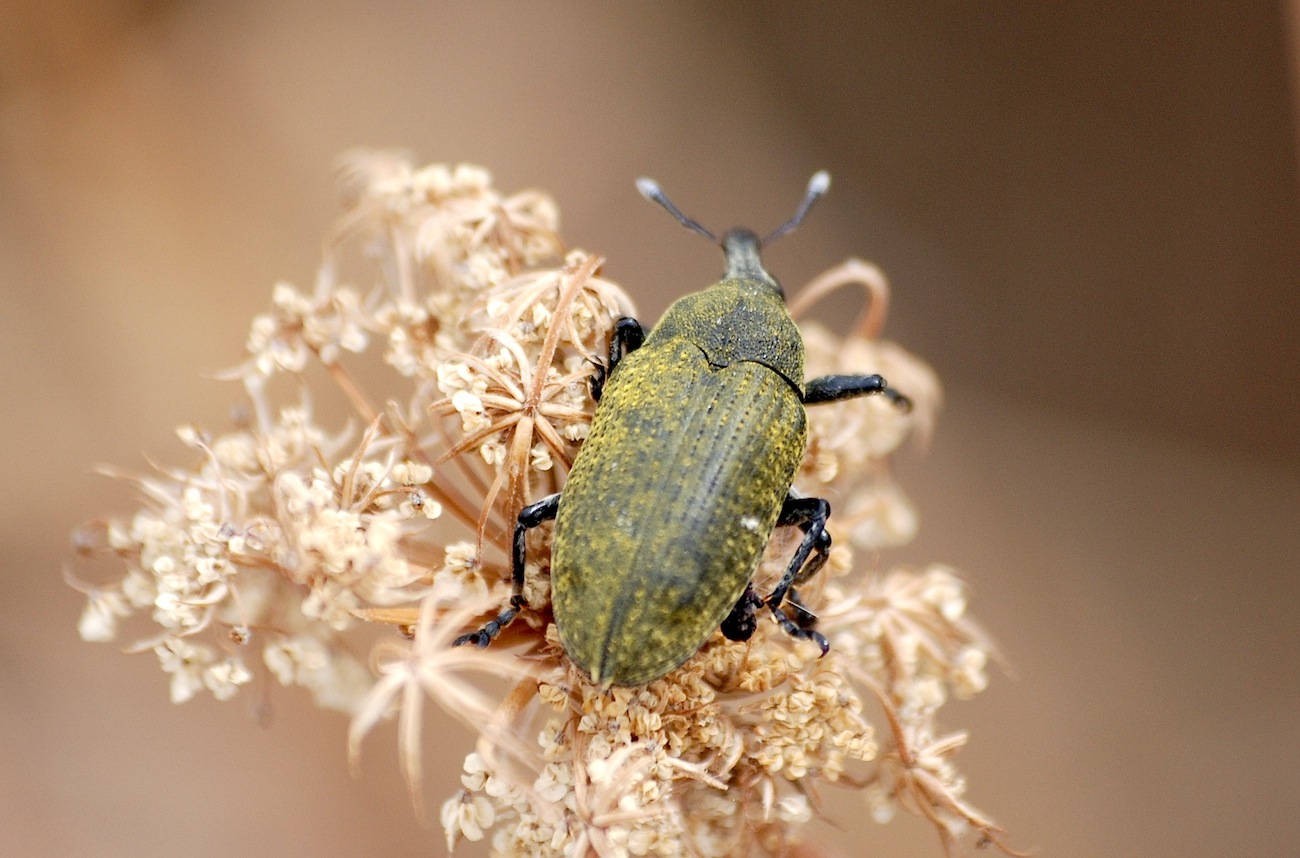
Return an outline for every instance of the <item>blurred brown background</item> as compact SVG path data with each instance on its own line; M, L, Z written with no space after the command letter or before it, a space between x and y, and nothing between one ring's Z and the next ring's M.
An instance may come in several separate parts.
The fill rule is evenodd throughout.
M974 609L1016 666L978 700L948 707L949 725L970 727L969 796L1042 856L1295 855L1300 771L1296 608L1300 605L1300 332L1300 224L1290 21L1286 8L1265 3L514 4L33 0L0 4L0 345L5 483L0 581L0 853L17 856L440 855L441 833L416 826L396 771L391 728L371 739L358 781L346 773L343 721L283 692L270 727L255 726L246 702L171 704L152 656L127 657L75 637L81 598L61 583L70 530L90 516L131 510L130 491L89 473L94 464L177 460L173 426L191 420L220 425L236 392L205 377L238 358L248 323L278 278L310 282L322 233L336 213L330 179L334 157L357 144L407 147L422 162L471 160L492 168L502 189L542 186L559 200L569 242L604 254L650 320L678 293L704 285L721 270L718 255L635 196L632 178L652 174L689 213L718 229L740 221L768 229L787 215L814 169L829 168L836 184L807 226L772 249L767 262L791 289L850 254L879 262L896 287L888 334L935 364L950 395L931 451L906 458L902 475L922 514L922 539L885 561L950 561L973 581ZM934 835L910 817L874 827L845 793L832 806L844 830L823 830L847 854L938 856ZM459 761L469 737L440 720L430 731L442 760ZM437 798L454 790L456 761L445 764L427 792Z

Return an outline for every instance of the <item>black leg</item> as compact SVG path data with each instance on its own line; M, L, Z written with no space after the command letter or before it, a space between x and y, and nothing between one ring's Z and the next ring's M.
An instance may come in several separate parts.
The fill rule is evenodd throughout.
M556 517L561 494L555 493L525 507L520 511L514 531L512 545L512 565L513 593L506 608L502 610L494 620L488 622L478 630L458 637L451 645L458 646L471 643L479 647L486 647L517 615L528 603L523 594L525 583L525 553L526 531Z
M797 525L804 533L804 537L797 549L783 577L771 594L764 601L785 632L796 638L812 640L820 646L823 655L830 649L826 638L812 628L816 618L802 603L791 589L797 584L808 579L826 564L832 539L824 527L831 511L827 500L816 498L796 498L788 496L784 502L776 525ZM781 609L788 595L795 614L794 620Z
M832 375L815 378L806 383L803 401L804 405L813 405L871 394L882 394L905 412L911 410L911 401L896 390L888 386L884 378L877 374L862 376Z
M644 330L638 321L630 317L621 317L616 323L610 339L607 366L598 365L590 380L590 388L593 399L599 403L605 382L624 356L640 347L644 341Z
M750 639L756 629L757 623L755 615L755 610L764 603L750 584L745 591L721 626L722 633L728 640L744 642Z
M792 587L787 596L786 602L793 608L793 621L802 629L810 630L814 628L818 618L803 602L797 590Z
M770 605L779 605L791 587L810 578L827 562L832 541L825 527L830 514L830 505L826 500L818 498L797 498L788 496L783 503L776 526L798 525L804 533L804 537L793 556L785 574L766 601ZM808 556L816 552L810 562Z

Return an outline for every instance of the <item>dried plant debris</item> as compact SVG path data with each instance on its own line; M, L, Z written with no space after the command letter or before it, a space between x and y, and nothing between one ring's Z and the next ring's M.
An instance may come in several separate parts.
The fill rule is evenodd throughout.
M825 292L851 283L865 286L870 298L862 323L845 339L805 322L809 376L848 370L879 371L914 402L908 414L876 396L810 411L810 442L795 488L835 499L831 562L802 592L832 650L793 640L766 617L746 644L714 636L683 666L644 687L601 689L566 661L551 621L547 585L550 528L529 532L528 610L487 650L449 644L495 611L508 591L510 526L522 505L561 488L595 411L587 381L617 319L633 310L623 289L600 276L601 258L562 246L555 203L538 191L503 196L480 167L412 164L391 153L357 152L343 160L340 179L346 212L330 236L314 286L276 285L269 310L252 321L244 361L225 375L245 388L243 416L224 432L181 427L191 464L131 477L144 501L132 517L91 523L77 537L81 554L117 556L126 573L106 583L87 584L88 569L68 579L88 597L78 628L87 641L113 641L131 624L129 651L154 651L177 704L205 692L230 700L260 675L307 688L319 705L350 714L352 756L375 723L397 716L402 766L421 814L423 706L430 700L479 733L478 748L465 758L461 789L440 806L447 844L488 839L493 855L780 855L797 843L826 783L856 789L879 822L901 808L930 820L950 853L964 836L1009 850L997 825L968 803L953 757L968 737L941 731L936 715L950 696L969 697L985 688L992 644L967 617L964 582L942 565L880 571L878 551L910 541L918 516L890 472L890 457L911 434L928 434L940 401L939 383L926 364L879 336L888 291L876 268L854 260L815 280L791 305L797 316ZM794 537L779 530L759 568L757 585L771 587L788 563ZM313 408L323 384L354 411L354 419L326 427ZM386 392L380 400L356 367L368 357L381 368Z

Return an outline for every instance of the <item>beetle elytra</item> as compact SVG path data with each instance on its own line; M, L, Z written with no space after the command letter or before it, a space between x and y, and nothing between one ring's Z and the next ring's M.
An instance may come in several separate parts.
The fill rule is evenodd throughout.
M764 605L785 632L829 648L795 589L825 564L832 540L825 527L831 508L826 500L792 495L791 484L808 442L805 406L879 393L906 409L909 402L878 375L832 375L804 382L804 344L787 308L781 285L762 267L760 247L795 228L830 184L826 172L816 173L796 214L765 239L738 227L719 238L679 211L652 180L640 179L641 194L664 207L683 225L721 245L727 264L722 281L676 301L647 335L635 320L624 317L615 324L605 367L598 368L591 385L599 407L563 490L526 506L518 516L512 543L513 597L497 618L455 642L486 646L527 604L524 596L526 531L554 518L550 591L558 634L568 657L599 685L636 686L661 677L692 656L717 628L731 640L747 640L756 629L756 611ZM798 526L804 534L779 584L764 598L755 593L751 579L775 526Z

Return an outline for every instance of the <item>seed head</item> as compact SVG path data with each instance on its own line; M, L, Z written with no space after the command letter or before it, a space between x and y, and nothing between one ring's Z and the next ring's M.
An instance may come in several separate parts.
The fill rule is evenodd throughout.
M860 789L874 818L885 820L901 807L931 820L950 851L964 830L1004 847L999 828L967 803L953 757L967 737L939 730L938 713L950 696L969 697L985 688L992 644L967 617L965 585L945 566L880 571L877 551L908 542L918 516L891 475L890 458L911 434L929 432L941 395L933 371L898 346L879 339L888 287L875 267L854 260L818 279L791 304L796 316L828 289L860 282L871 297L863 322L846 338L805 322L809 373L878 370L914 402L906 414L878 396L810 412L810 445L795 487L836 499L831 562L800 591L833 646L824 659L813 644L795 642L766 617L744 645L715 635L683 666L640 688L600 689L564 658L549 611L549 528L528 532L528 609L489 650L449 645L499 607L507 592L510 527L523 505L561 488L595 412L587 381L618 317L634 312L624 290L600 276L601 257L562 246L555 203L538 191L502 195L484 169L465 165L416 167L392 153L357 152L345 157L339 171L345 213L328 238L320 271L309 290L281 282L249 330L244 359L224 376L243 385L242 417L224 432L186 425L177 433L191 461L131 479L143 498L136 513L90 526L77 541L84 555L113 555L124 570L104 584L68 579L88 597L78 628L85 640L114 640L126 624L140 630L131 649L155 653L177 704L206 691L222 701L236 696L259 673L308 689L318 704L352 715L349 745L354 762L369 729L397 713L402 763L418 812L424 813L421 728L428 700L477 731L480 742L465 758L460 790L444 802L439 816L448 842L488 840L495 855L742 855L786 852L818 809L823 785ZM790 534L778 534L758 568L756 587L768 592L781 575L793 548ZM351 409L350 419L321 418L314 407L323 380ZM366 658L377 625L387 636Z

